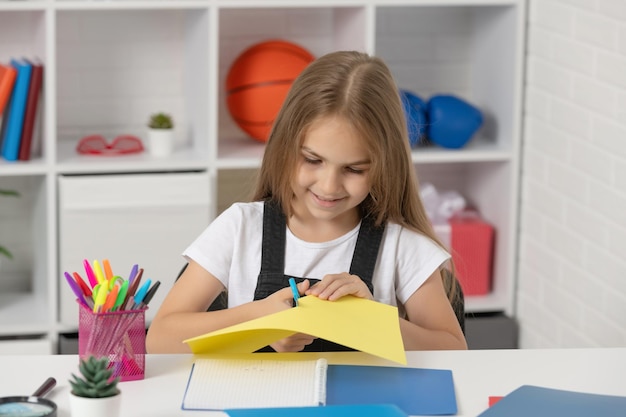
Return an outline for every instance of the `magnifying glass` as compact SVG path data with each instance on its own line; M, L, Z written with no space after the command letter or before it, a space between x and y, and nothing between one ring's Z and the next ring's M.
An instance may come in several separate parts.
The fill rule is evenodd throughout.
M0 417L38 417L43 416L56 417L57 413L57 405L52 401L42 397L50 391L56 384L56 380L50 376L31 396L22 396L0 397Z

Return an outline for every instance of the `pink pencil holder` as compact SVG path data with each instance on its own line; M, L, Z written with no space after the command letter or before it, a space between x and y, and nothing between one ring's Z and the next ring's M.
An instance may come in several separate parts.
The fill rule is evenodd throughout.
M79 356L81 360L90 356L101 357L108 357L114 378L119 376L121 381L139 380L144 378L145 370L145 337L146 333L145 324L145 313L147 309L109 312L103 313L95 313L87 307L79 303Z

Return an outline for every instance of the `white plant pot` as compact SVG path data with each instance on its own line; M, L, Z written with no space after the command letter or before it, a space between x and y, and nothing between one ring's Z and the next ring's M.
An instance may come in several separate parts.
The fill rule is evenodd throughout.
M70 392L70 411L72 417L119 417L121 406L121 393L111 397L99 398L88 398L76 396Z
M174 129L148 129L148 147L149 153L153 156L158 157L162 157L170 155L173 151L175 138L174 137Z

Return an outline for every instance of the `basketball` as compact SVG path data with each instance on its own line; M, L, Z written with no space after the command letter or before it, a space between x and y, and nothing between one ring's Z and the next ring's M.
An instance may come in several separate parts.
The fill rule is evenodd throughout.
M270 40L253 45L241 53L235 60L227 73L226 84L226 99L228 111L236 124L251 137L261 142L267 141L273 123L293 82L307 65L315 59L310 52L298 45L290 42L279 40Z

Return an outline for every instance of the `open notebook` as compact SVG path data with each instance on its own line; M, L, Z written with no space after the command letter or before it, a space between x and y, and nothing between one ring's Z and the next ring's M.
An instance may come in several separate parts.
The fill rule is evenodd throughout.
M455 415L457 409L452 370L399 367L327 364L326 359L309 359L289 360L253 358L253 354L245 358L216 358L200 357L195 360L181 407L186 410L228 410L263 409L297 407L375 405L392 404L408 415Z
M315 406L325 404L327 364L325 359L286 361L260 359L256 360L238 359L208 359L200 358L195 360L184 398L182 408L186 410L218 410L244 408L253 408Z

